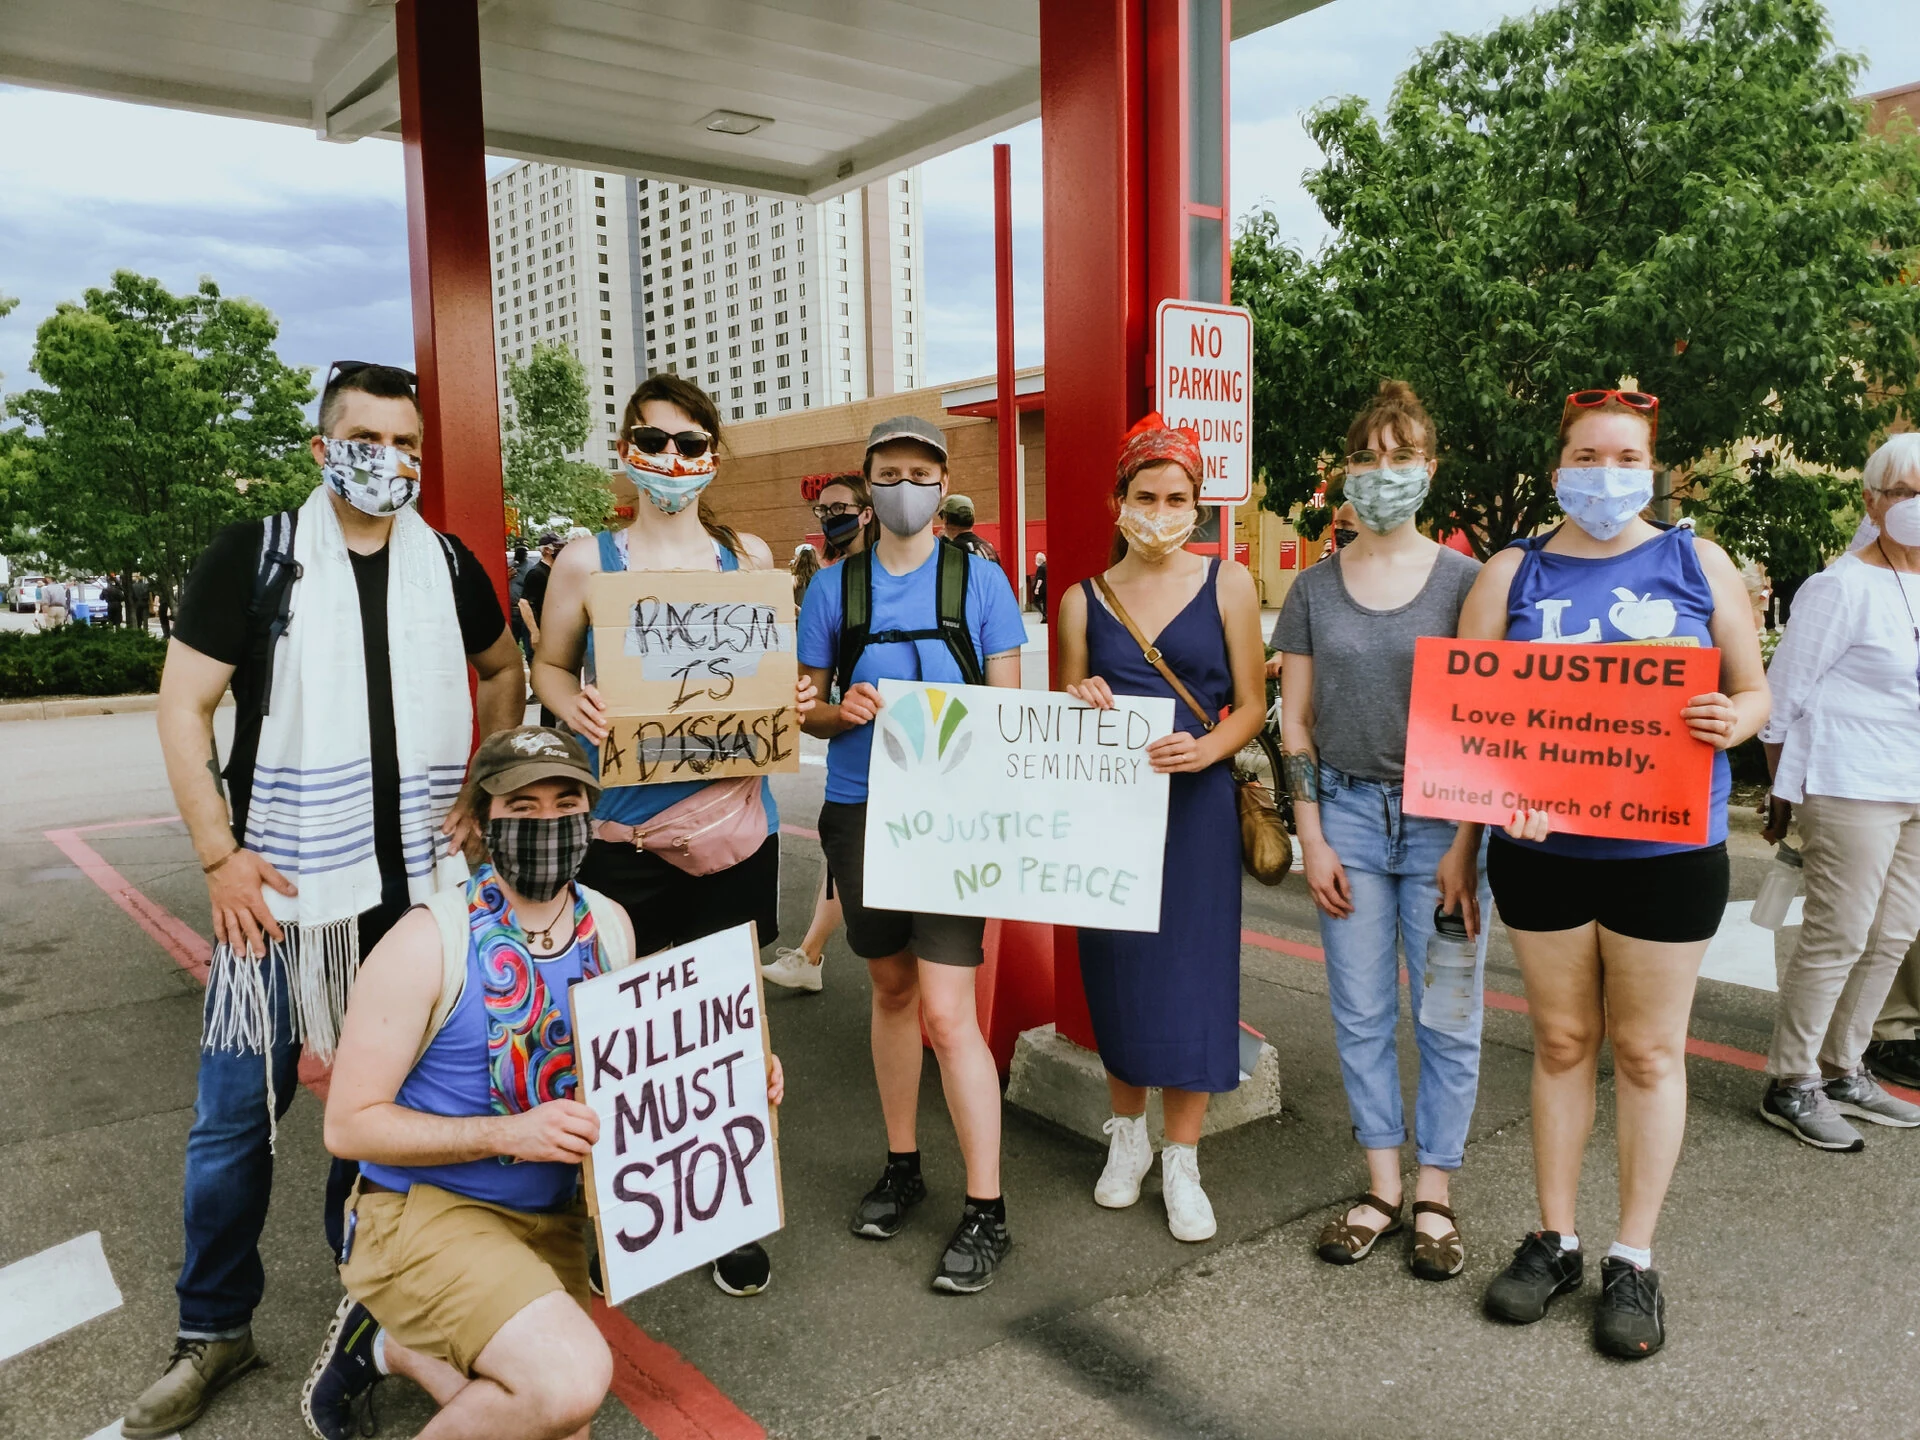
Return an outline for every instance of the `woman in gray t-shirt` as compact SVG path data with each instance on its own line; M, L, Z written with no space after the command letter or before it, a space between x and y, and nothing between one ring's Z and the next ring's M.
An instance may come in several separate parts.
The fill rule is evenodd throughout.
M1317 1252L1329 1263L1354 1264L1405 1223L1400 1150L1406 1139L1396 1044L1400 950L1404 950L1420 1063L1414 1134L1419 1171L1415 1193L1413 1273L1427 1280L1447 1279L1464 1269L1464 1249L1448 1202L1451 1173L1460 1166L1479 1079L1480 983L1485 952L1477 828L1405 814L1401 792L1415 639L1452 635L1480 564L1419 534L1414 521L1437 465L1431 420L1408 385L1388 380L1348 431L1346 494L1361 521L1353 541L1300 576L1286 598L1272 641L1282 654L1283 748L1308 885L1319 910L1338 1051L1356 1139L1366 1154L1371 1188L1322 1231ZM1470 1017L1465 1025L1443 1032L1419 1023L1427 952L1438 910L1461 915L1478 946Z

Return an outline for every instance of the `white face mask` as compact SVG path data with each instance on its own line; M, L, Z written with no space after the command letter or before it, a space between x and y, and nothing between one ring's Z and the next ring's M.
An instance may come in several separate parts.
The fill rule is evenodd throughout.
M1880 528L1886 537L1903 546L1913 547L1920 546L1920 496L1897 501L1888 507L1883 516Z
M1561 467L1556 475L1556 497L1567 516L1592 538L1604 542L1618 536L1651 501L1653 494L1653 473L1652 468L1603 466L1595 467Z

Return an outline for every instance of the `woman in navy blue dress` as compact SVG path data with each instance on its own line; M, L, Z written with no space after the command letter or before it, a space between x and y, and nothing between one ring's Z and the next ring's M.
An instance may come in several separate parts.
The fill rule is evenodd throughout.
M1101 578L1202 710L1197 716L1151 663L1091 580L1062 594L1057 629L1061 687L1087 704L1107 709L1117 694L1173 699L1174 729L1147 749L1153 770L1171 775L1159 932L1079 931L1082 975L1113 1105L1108 1162L1095 1190L1096 1202L1111 1209L1133 1205L1153 1158L1144 1115L1149 1088L1161 1089L1167 1143L1162 1156L1163 1189L1172 1234L1185 1242L1206 1240L1216 1232L1213 1212L1200 1182L1195 1152L1210 1095L1237 1087L1241 889L1241 850L1230 760L1257 733L1264 716L1264 656L1256 590L1245 569L1182 549L1197 521L1202 464L1196 435L1149 415L1126 437L1113 494L1118 519L1113 565Z

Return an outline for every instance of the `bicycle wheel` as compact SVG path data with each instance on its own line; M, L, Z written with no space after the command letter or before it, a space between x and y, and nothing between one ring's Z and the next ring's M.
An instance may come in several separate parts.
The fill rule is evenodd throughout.
M1283 824L1290 834L1296 832L1290 796L1285 787L1280 748L1276 734L1271 727L1260 730L1237 754L1233 762L1236 779L1254 781L1264 786L1273 798Z

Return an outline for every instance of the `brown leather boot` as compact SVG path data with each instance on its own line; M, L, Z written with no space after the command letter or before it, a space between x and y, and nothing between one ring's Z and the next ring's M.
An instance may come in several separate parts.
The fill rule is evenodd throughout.
M129 1410L122 1422L121 1433L129 1440L155 1440L186 1428L202 1416L216 1392L263 1364L250 1332L229 1340L177 1339L165 1373L149 1386Z

